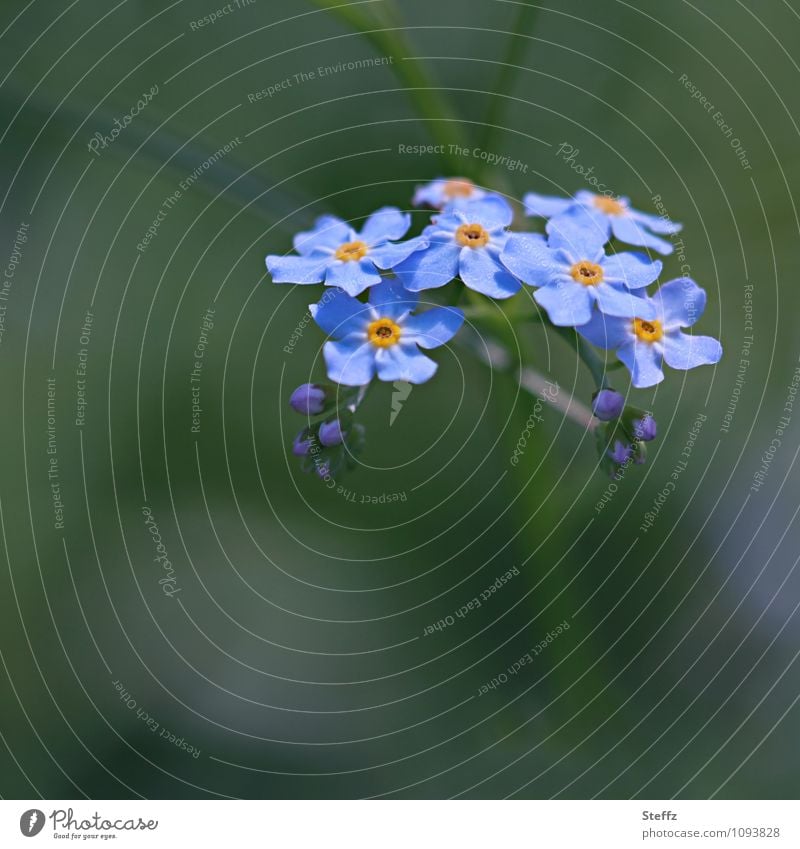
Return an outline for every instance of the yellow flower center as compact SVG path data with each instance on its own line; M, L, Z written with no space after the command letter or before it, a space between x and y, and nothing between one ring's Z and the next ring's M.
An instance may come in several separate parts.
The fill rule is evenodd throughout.
M601 195L596 195L593 201L596 208L607 214L614 215L623 215L626 211L626 207L619 201L613 198Z
M584 260L576 263L571 267L570 272L573 279L577 282L585 286L595 286L601 283L604 278L603 270L601 266L595 263Z
M645 320L638 318L634 318L633 323L633 330L638 339L645 342L654 343L660 340L663 336L663 328L661 322L657 320Z
M459 180L450 180L445 183L443 190L445 197L450 198L462 197L462 198L471 196L474 190L474 184L468 180L463 179Z
M342 261L357 261L364 257L368 252L368 246L362 241L356 240L342 244L335 252L336 258Z
M476 223L464 224L457 229L455 236L456 241L461 245L467 247L476 248L485 246L490 240L489 232L481 225Z
M368 325L367 331L369 341L377 347L381 348L390 347L398 343L401 335L401 329L395 322L388 318L379 318Z

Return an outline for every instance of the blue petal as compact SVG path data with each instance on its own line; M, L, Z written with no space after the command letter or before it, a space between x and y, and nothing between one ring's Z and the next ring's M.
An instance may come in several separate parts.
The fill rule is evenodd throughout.
M632 341L618 349L617 354L618 358L627 366L631 373L633 387L644 388L658 384L665 378L661 367L662 361L662 356L655 344L638 341Z
M665 240L650 233L638 224L636 220L629 215L612 215L610 219L612 232L617 239L628 244L649 248L655 250L663 255L667 255L673 253L673 246Z
M395 320L416 307L418 300L418 295L405 289L399 279L386 279L381 284L370 289L369 296L369 303L378 317L386 317Z
M364 332L367 324L371 319L371 314L368 307L356 299L349 296L341 289L334 288L325 290L319 302L308 307L318 326L328 335L338 339L353 333Z
M583 285L571 281L539 288L534 293L534 298L547 312L552 323L558 326L577 326L585 324L592 318L593 299Z
M381 380L391 382L400 380L415 384L423 383L432 377L438 367L436 363L418 350L414 343L401 343L390 347L378 349L375 358L378 376Z
M470 223L479 223L488 230L506 227L510 225L513 219L513 209L503 198L497 195L489 195L484 198L463 203L457 205L457 211Z
M307 255L315 251L333 252L337 247L353 238L353 232L349 225L337 217L329 215L318 217L312 230L296 233L293 242L295 250L302 255Z
M677 332L665 334L663 339L664 359L670 367L682 370L693 368L702 365L708 365L718 363L722 355L722 348L718 340L707 336L698 336Z
M555 282L559 276L569 272L569 266L558 259L558 253L548 247L542 234L510 234L499 260L514 274L526 283L533 286L544 286Z
M532 192L524 195L523 199L526 215L548 218L558 215L564 212L574 204L573 198L563 198L552 196L540 195Z
M403 213L395 207L383 207L369 217L361 230L360 237L369 247L384 241L390 240L394 241L403 238L411 225L411 216L407 213Z
M680 232L682 229L682 224L657 216L642 212L638 210L631 210L630 214L649 230L655 233L670 235Z
M417 186L412 202L412 206L420 206L424 204L434 208L440 208L449 203L461 204L476 199L484 197L487 193L465 178L455 177L451 178L438 178L428 184ZM457 182L471 184L472 192L467 196L458 196L451 198L447 197L445 191L448 182Z
M601 262L603 269L604 280L613 283L620 283L631 289L638 289L648 285L657 279L662 269L662 263L658 260L651 262L644 254L631 252L623 252L604 258Z
M578 332L590 342L598 347L605 349L615 349L632 341L631 321L629 319L607 316L597 310L593 312L591 320L578 328Z
M609 237L609 227L606 217L593 214L581 206L572 206L568 211L550 219L547 224L548 243L551 248L561 248L567 251L577 260L587 259L593 261L600 256Z
M332 264L332 258L327 255L317 254L311 257L299 256L283 256L271 255L266 258L267 267L271 274L274 283L314 284L323 282L327 268Z
M360 386L370 382L375 372L375 354L376 348L367 341L366 340L327 341L323 347L323 352L329 378L337 383L350 386Z
M485 248L475 248L465 247L461 250L459 262L459 273L462 280L468 287L487 296L500 299L510 297L520 290L521 286L520 282L500 265Z
M661 286L653 296L653 300L660 309L665 327L670 328L692 326L702 314L705 308L706 300L706 293L691 278L683 277L668 282Z
M382 269L389 269L393 268L414 252L427 247L429 243L427 239L423 237L418 237L396 244L385 244L371 249L369 255L375 264Z
M380 283L382 278L369 257L365 257L356 261L346 261L334 260L328 270L325 280L326 285L339 287L352 296L356 296L369 287Z
M464 321L464 315L462 311L454 308L446 307L438 307L414 316L409 316L405 321L402 328L403 338L414 342L424 348L434 348L446 343L457 333Z
M457 244L450 242L431 242L428 248L416 251L409 256L406 260L394 268L394 272L406 288L412 291L417 291L444 286L458 274L458 259L461 248Z
M657 315L657 311L654 305L647 299L640 297L623 287L611 285L604 282L593 289L600 311L606 315L631 318L654 319Z

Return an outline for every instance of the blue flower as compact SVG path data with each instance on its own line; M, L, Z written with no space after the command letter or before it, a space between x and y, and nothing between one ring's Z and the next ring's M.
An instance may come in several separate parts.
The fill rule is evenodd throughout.
M307 428L304 430L297 434L293 441L292 451L295 456L303 457L308 455L313 445L313 438Z
M324 411L327 400L327 394L324 387L314 384L306 383L297 387L291 395L289 403L293 410L303 415L310 416L318 415Z
M718 363L722 354L722 346L712 337L681 333L681 328L692 326L704 311L706 297L705 292L691 278L678 278L663 285L652 298L641 301L650 305L654 314L644 318L638 316L631 319L615 318L596 313L588 324L577 328L581 335L597 346L608 349L616 349L617 357L631 370L633 386L640 388L649 387L663 381L662 361L674 369L687 370L701 365Z
M344 440L345 434L342 429L339 419L334 420L322 423L319 428L319 440L322 445L326 447L332 447L339 444Z
M628 244L654 249L664 255L672 253L673 247L670 243L654 234L672 235L682 230L682 225L663 218L633 209L627 197L618 197L581 190L572 198L551 197L528 192L523 199L527 215L549 218L554 218L566 212L579 208L585 211L605 235L605 242L612 236Z
M592 409L595 416L602 421L611 421L618 418L622 412L625 406L625 398L618 392L612 389L600 389L594 396L592 403Z
M398 280L387 280L370 290L368 303L363 303L339 290L309 308L316 322L332 339L324 344L323 352L329 377L338 383L350 386L359 386L368 383L376 373L380 380L392 382L400 380L422 384L435 374L437 364L421 352L418 348L435 348L449 341L461 327L464 316L460 310L447 307L437 307L417 315L410 314L417 304L418 296L405 290Z
M441 209L449 204L480 199L490 194L465 178L437 178L431 182L417 187L412 202L415 207L426 206L436 209Z
M321 216L311 231L298 233L294 239L294 248L300 256L284 256L270 255L265 259L274 283L316 284L324 281L326 285L340 288L354 297L382 280L379 270L391 269L427 243L419 238L397 243L407 232L411 222L409 214L392 207L385 207L370 215L359 234L345 222L335 216Z
M657 436L657 423L651 415L647 415L634 422L633 428L635 437L640 440L645 441L652 441Z
M605 236L595 227L587 227L585 216L580 211L567 213L549 224L549 240L538 234L511 234L500 259L512 273L528 284L539 287L533 297L547 312L552 323L558 326L579 326L587 323L592 317L594 302L605 315L627 317L655 317L654 308L644 301L639 290L656 280L662 269L661 261L651 262L644 254L624 252L608 256L604 253Z
M457 276L471 289L493 298L507 298L518 292L522 285L500 263L499 256L508 238L506 230L513 217L513 210L501 197L493 196L452 206L432 219L432 224L425 228L421 237L427 240L427 246L413 254L393 270L407 289L414 292L444 286Z

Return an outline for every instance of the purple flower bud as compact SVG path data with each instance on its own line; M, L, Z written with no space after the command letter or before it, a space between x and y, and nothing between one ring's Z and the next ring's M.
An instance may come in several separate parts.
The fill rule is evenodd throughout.
M621 465L627 462L633 452L633 448L629 445L625 444L619 440L615 440L614 447L608 451L608 455L614 463Z
M592 405L593 412L596 417L603 421L610 421L618 418L622 412L625 405L625 399L620 393L612 389L603 389L594 394Z
M295 456L307 456L311 448L313 441L306 431L302 431L294 438L292 450Z
M323 412L325 404L326 396L325 390L321 387L314 384L307 383L301 385L295 389L290 398L289 403L293 410L303 415L310 416L318 415Z
M344 435L341 428L341 422L337 419L321 424L319 431L319 439L321 444L326 447L332 447L339 444L343 441Z
M634 422L633 428L636 438L645 441L651 441L657 436L657 427L655 419L649 415Z

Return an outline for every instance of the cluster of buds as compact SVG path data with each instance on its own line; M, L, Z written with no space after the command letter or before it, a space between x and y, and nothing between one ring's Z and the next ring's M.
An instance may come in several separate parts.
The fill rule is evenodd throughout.
M593 414L604 424L596 428L597 443L601 458L601 466L615 479L620 478L630 463L643 464L646 460L647 452L645 443L652 441L657 435L656 421L649 412L637 407L625 404L625 399L621 393L609 388L604 388L594 394L592 404Z
M331 478L344 468L352 468L355 464L356 455L362 450L364 442L364 429L362 425L355 423L353 414L360 400L358 388L353 389L339 388L338 394L329 385L305 383L296 388L292 394L289 402L292 409L307 418L310 423L294 437L292 450L294 455L301 458L301 467L304 472L317 474L322 479Z

